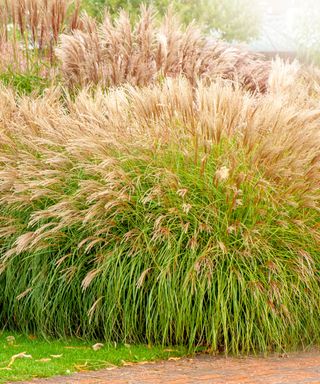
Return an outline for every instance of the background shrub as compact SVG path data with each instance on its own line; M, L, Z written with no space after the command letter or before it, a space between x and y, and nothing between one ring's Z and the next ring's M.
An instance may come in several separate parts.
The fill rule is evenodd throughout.
M303 2L300 0L298 0L296 6L297 9L295 13L296 17L293 24L293 35L297 43L299 53L303 59L305 59L318 65L320 64L320 29L319 25L320 21L320 7L319 2L312 0L307 0Z
M165 77L185 76L193 84L200 78L210 80L220 77L237 81L248 89L255 91L265 91L271 63L263 61L260 56L209 37L197 27L191 23L184 27L177 16L169 10L161 22L157 22L152 8L141 7L138 19L132 26L129 13L122 11L113 21L110 14L106 14L102 23L96 23L94 19L86 16L82 18L82 29L74 31L70 34L62 34L56 53L61 62L61 70L67 83L70 87L97 84L106 87L127 83L143 86L161 81Z

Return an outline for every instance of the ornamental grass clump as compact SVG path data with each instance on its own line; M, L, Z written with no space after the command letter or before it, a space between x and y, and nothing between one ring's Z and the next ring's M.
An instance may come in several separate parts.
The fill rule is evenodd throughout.
M209 85L200 82L194 88L187 79L165 79L161 84L140 89L129 85L103 92L83 90L74 98L63 98L59 90L52 90L36 100L25 96L16 101L15 95L2 89L0 100L0 163L1 197L0 322L8 328L60 336L72 335L116 341L173 344L183 344L191 348L199 344L226 353L244 353L295 348L320 343L320 281L320 214L319 210L320 154L319 111L302 102L298 105L284 97L278 83L270 93L256 97L235 84L220 80Z
M219 77L240 82L247 89L264 92L270 71L270 63L263 60L261 56L248 52L241 48L221 41L217 41L203 33L197 26L191 23L185 29L177 17L170 9L160 23L156 20L154 10L142 6L139 20L132 24L128 13L123 10L115 20L107 12L104 21L100 24L86 15L82 15L81 29L75 30L71 33L61 35L59 44L56 53L61 62L61 70L67 83L71 86L98 84L105 87L128 83L135 85L144 86L159 82L165 77L177 77L182 75L195 84L198 78L206 79L210 81Z

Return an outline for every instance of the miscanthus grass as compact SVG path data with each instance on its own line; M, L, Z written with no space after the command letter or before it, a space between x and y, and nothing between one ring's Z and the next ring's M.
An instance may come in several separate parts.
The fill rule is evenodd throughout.
M84 14L80 18L78 28L60 35L59 43L55 52L61 63L61 72L67 85L73 87L96 84L106 87L127 83L134 85L144 86L156 83L165 77L178 77L182 75L194 84L199 77L208 81L221 77L238 81L247 89L264 92L270 71L270 63L264 60L262 56L247 51L242 47L237 46L218 41L204 33L202 29L193 23L183 26L178 15L173 13L171 7L161 20L157 20L155 11L150 7L141 6L139 17L133 23L128 12L121 11L115 19L106 11L103 22L99 23L94 19Z
M60 90L52 90L36 100L26 96L17 99L12 93L1 89L0 198L1 249L0 270L0 321L6 328L58 336L72 335L131 343L184 344L191 349L200 344L224 353L244 353L304 347L320 342L320 281L320 214L319 210L320 152L319 113L306 98L310 89L293 87L284 93L279 71L270 79L270 92L258 97L248 93L234 83L219 81L207 86L199 82L195 88L184 79L166 80L162 84L141 89L130 86L102 92L82 91L75 98L61 97Z

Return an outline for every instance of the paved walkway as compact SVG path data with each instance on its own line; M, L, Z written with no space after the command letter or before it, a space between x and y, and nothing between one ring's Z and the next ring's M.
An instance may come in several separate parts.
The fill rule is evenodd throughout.
M69 377L58 377L49 379L32 381L33 384L203 384L260 384L291 384L320 383L320 352L291 354L287 357L251 358L233 358L215 357L204 355L190 359L172 360L156 363L140 364L109 370L76 374Z

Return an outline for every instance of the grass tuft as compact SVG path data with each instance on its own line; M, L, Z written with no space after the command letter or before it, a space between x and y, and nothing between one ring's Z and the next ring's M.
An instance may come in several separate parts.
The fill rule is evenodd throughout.
M62 99L59 90L52 90L37 99L25 96L16 101L12 93L1 90L1 116L0 173L1 197L0 322L9 329L54 336L74 336L118 342L186 345L190 350L200 345L228 353L268 352L320 344L319 268L320 218L319 210L320 154L319 113L304 96L306 91L283 92L289 85L274 74L270 92L257 97L233 83L218 81L208 85L199 82L195 88L185 79L166 79L162 84L139 89L129 85L104 92L83 90L73 99Z

